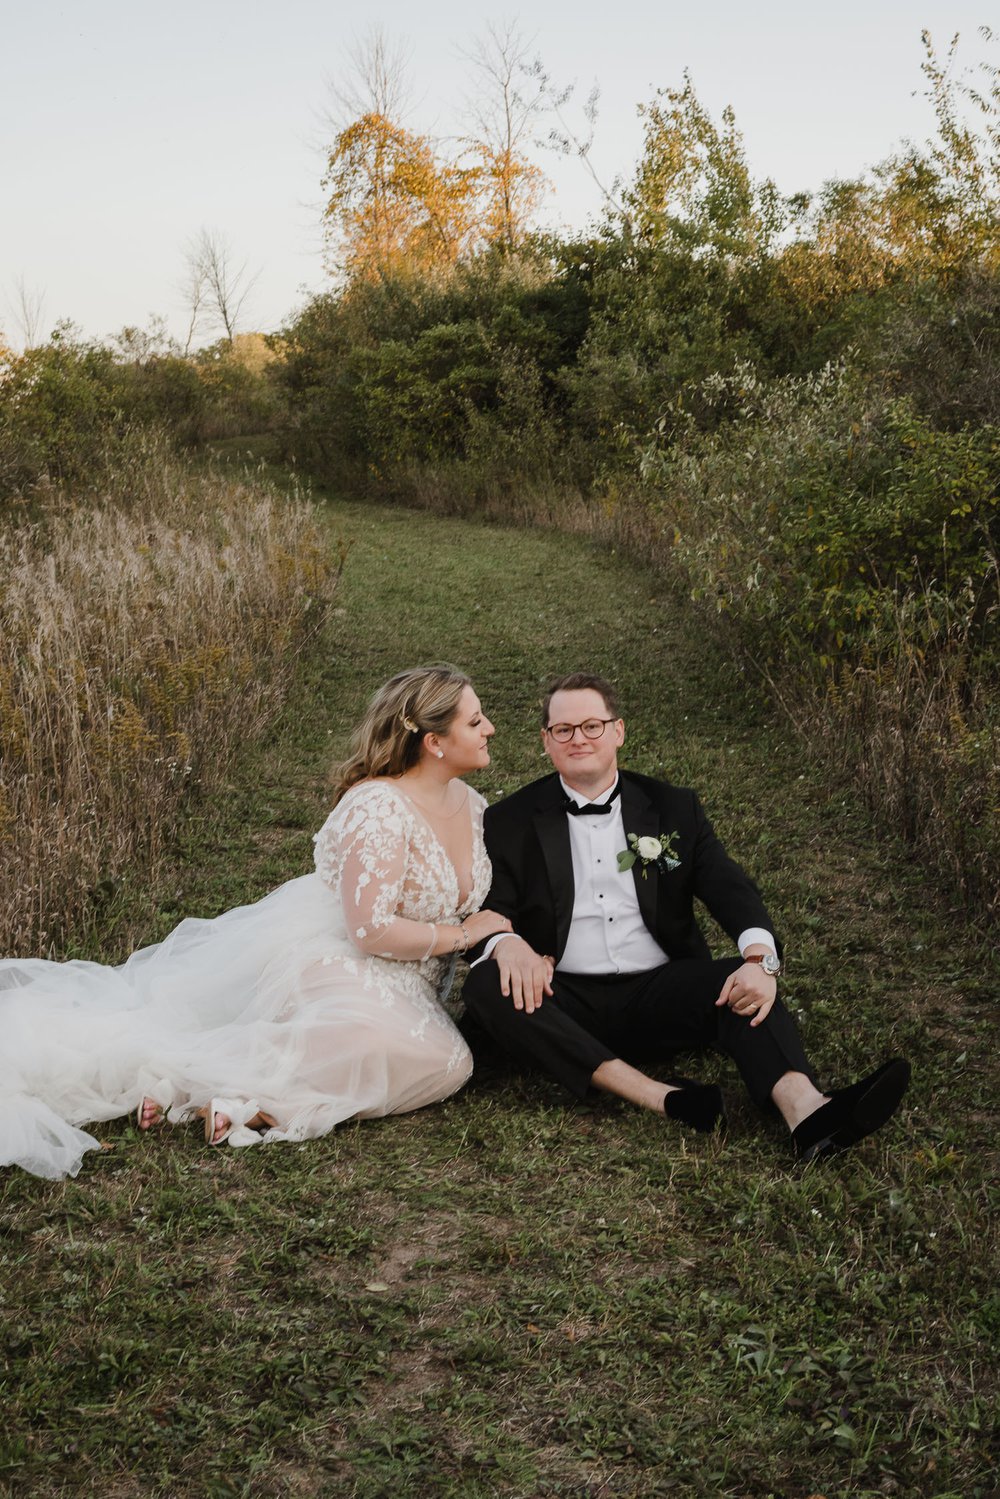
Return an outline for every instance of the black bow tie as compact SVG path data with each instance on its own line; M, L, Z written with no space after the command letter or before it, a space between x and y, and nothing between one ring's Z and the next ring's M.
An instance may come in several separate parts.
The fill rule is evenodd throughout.
M614 809L614 803L619 794L620 788L620 780L615 785L610 795L605 803L591 803L583 805L578 804L570 798L566 797L566 811L571 815L609 815Z

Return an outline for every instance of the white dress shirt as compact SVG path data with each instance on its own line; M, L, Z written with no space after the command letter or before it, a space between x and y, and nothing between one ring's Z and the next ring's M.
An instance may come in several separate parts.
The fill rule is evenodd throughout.
M627 847L620 797L616 795L611 813L603 815L567 815L574 877L574 907L567 943L556 969L570 973L611 974L647 971L669 962L668 956L647 928L641 915L633 875L618 870L617 855ZM606 804L614 788L610 788L591 802L572 789L559 777L567 797L580 806Z

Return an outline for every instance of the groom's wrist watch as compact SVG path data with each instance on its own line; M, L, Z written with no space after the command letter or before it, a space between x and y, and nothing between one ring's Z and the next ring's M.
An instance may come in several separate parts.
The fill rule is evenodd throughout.
M781 961L776 955L769 953L744 956L743 961L747 963L755 963L760 964L764 972L776 978L783 973L783 965Z

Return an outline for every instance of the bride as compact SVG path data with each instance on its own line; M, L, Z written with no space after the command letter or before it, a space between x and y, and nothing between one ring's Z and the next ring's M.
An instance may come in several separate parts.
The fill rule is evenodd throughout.
M315 838L315 872L292 880L258 901L210 920L186 919L161 943L136 952L120 967L16 958L0 962L0 1165L15 1164L44 1177L76 1175L85 1153L100 1143L78 1126L135 1112L140 1128L201 1116L210 1144L314 1139L346 1119L404 1112L448 1097L470 1077L472 1056L441 1003L456 956L510 923L479 906L491 882L481 829L485 800L460 778L489 764L488 742L494 731L467 677L449 667L432 666L400 673L378 690L355 733L351 757L340 767L335 807Z

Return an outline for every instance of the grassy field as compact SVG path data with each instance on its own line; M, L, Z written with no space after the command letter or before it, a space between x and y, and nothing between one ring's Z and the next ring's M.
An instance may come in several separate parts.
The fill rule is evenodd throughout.
M1000 1299L996 1276L996 972L896 845L874 843L850 787L820 780L748 683L686 625L684 607L656 580L579 540L331 502L331 544L351 543L325 659L309 671L264 753L188 819L175 867L150 912L150 940L185 914L212 914L310 868L310 835L325 815L325 770L370 689L400 666L443 657L469 668L497 729L493 767L480 783L492 798L542 772L534 706L547 673L587 666L617 677L627 706L627 765L699 787L727 844L761 881L791 955L786 989L824 1080L842 1082L891 1052L911 1055L916 1077L904 1110L883 1133L838 1162L797 1169L778 1126L758 1117L721 1059L689 1065L727 1085L733 1122L726 1139L703 1140L604 1099L579 1107L546 1083L486 1073L445 1106L395 1120L346 1126L322 1142L241 1152L207 1150L195 1129L140 1135L129 1122L113 1125L74 1183L47 1183L7 1171L0 1181L4 1227L0 1308L4 1352L0 1492L21 1496L518 1496L923 1496L974 1499L1000 1494L995 1436Z

